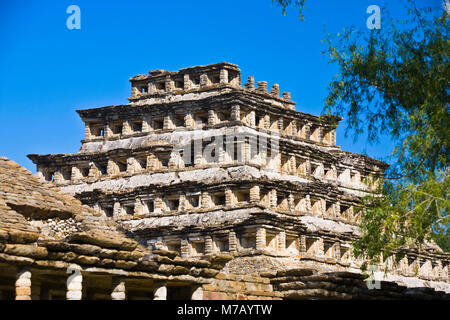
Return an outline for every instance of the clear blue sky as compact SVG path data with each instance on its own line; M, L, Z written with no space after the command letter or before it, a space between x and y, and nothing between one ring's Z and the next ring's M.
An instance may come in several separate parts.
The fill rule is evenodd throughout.
M280 8L273 6L271 0L189 1L101 1L85 0L57 1L37 0L0 1L0 155L4 155L35 172L34 166L25 156L30 153L77 153L84 134L84 125L74 110L126 103L130 92L129 77L156 69L176 70L180 68L223 61L239 64L244 82L252 74L256 81L266 80L270 84L279 83L281 91L289 91L297 105L297 110L318 115L322 110L327 93L326 87L338 68L329 64L321 52L325 47L321 41L324 37L324 29L335 34L351 24L366 29L366 8L371 4L384 5L385 1L369 0L338 1L334 0L307 0L306 21L300 21L296 9L290 9L284 17ZM384 137L378 145L370 146L361 138L356 144L351 137L345 138L343 125L338 131L337 142L345 150L361 153L364 149L371 157L381 159L391 152L392 144ZM81 8L81 30L68 30L66 26L66 8L73 3ZM387 5L394 16L402 14L402 0L391 0ZM441 0L424 0L419 2L438 6Z

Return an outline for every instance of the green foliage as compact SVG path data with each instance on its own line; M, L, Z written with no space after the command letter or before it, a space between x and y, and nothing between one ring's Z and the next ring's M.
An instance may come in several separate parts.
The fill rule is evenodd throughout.
M446 232L447 233L443 233L435 235L435 240L436 242L444 251L449 252L450 252L450 233Z
M386 182L383 187L384 197L374 195L366 197L363 201L366 207L363 211L361 228L363 236L354 243L356 254L364 254L374 262L379 262L381 251L385 257L397 252L397 258L402 258L405 249L414 246L419 247L430 240L434 240L440 244L442 249L448 250L448 235L447 231L449 220L447 213L449 209L448 191L450 186L449 172L448 170L437 177L429 175L427 180L417 184L412 182Z
M358 30L352 27L335 36L328 35L325 41L329 49L325 52L331 62L339 65L339 71L331 82L324 112L343 116L346 120L346 134L353 133L355 138L365 132L370 142L378 142L381 134L388 134L396 144L392 157L395 161L386 173L385 181L380 192L384 197L371 196L364 199L366 207L362 216L362 237L355 242L356 254L364 254L374 262L379 260L382 251L385 256L395 252L400 253L409 246L420 246L433 239L448 251L449 240L447 232L450 222L448 215L449 203L449 159L450 127L448 86L450 73L448 33L449 29L448 16L445 11L436 12L428 8L418 10L412 1L408 1L409 13L405 20L393 20L386 9L382 10L383 24L380 30Z
M301 21L304 21L303 10L304 9L306 8L305 3L306 0L293 0L295 1L289 0L272 0L272 3L274 3L281 7L282 9L282 14L285 15L286 15L286 8L290 6L295 7L297 7L299 11L299 17Z

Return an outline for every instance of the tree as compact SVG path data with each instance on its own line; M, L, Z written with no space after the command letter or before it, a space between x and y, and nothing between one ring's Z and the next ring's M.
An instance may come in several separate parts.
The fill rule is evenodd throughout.
M304 21L303 9L307 8L306 7L305 4L306 0L293 0L295 1L289 0L272 0L272 3L274 3L281 7L282 9L282 14L285 15L286 15L286 8L290 6L297 7L299 11L299 16L300 20Z
M449 236L447 232L449 225L449 159L450 127L448 86L450 70L449 62L448 15L444 10L437 12L429 8L417 9L413 1L408 1L408 17L403 20L386 19L389 15L387 11L383 11L384 21L390 21L380 29L367 30L345 29L343 33L325 38L328 48L327 52L330 62L338 65L339 71L329 85L329 92L324 111L346 117L346 135L350 132L356 137L365 132L370 142L378 142L381 134L388 134L396 144L392 156L395 161L387 171L380 193L365 197L361 225L362 237L354 242L356 254L363 254L372 262L379 262L382 255L389 256L394 253L400 259L407 248L412 246L420 248L434 239L445 250L449 250Z
M351 134L356 138L365 133L370 143L377 143L382 134L387 134L396 145L392 155L393 163L386 172L379 190L363 199L364 207L361 222L362 237L354 242L355 254L363 254L370 263L378 263L384 257L394 254L400 260L407 248L414 247L420 248L434 240L446 251L450 251L450 237L447 231L449 227L449 145L450 141L449 92L449 63L448 16L446 12L429 8L418 9L413 1L405 0L408 10L407 18L402 20L390 18L388 10L383 10L383 25L381 29L359 30L354 27L348 28L334 36L328 34L325 40L328 48L325 53L329 58L330 63L336 64L339 70L330 83L324 110L324 114L335 114L346 118L346 135ZM284 12L291 2L278 0ZM304 6L304 1L298 2L300 13Z

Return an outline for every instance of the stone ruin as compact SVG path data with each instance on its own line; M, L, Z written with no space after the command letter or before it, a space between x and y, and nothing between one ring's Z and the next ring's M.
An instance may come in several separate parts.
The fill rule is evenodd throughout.
M358 227L361 216L361 197L376 192L388 164L362 155L343 151L336 144L336 126L341 119L334 116L320 117L296 111L289 92L280 93L279 84L273 84L269 91L267 81L256 82L251 76L242 87L240 69L229 63L218 63L213 65L191 67L175 71L157 70L130 78L131 92L129 103L77 111L85 125L85 137L77 154L27 155L37 165L37 175L42 182L50 182L64 192L72 195L99 214L103 221L113 223L150 252L169 252L179 259L202 261L213 255L224 254L232 257L210 283L202 284L203 299L365 298L448 297L450 286L448 273L450 256L433 244L419 250L412 248L399 264L394 264L392 257L387 258L388 272L378 280L382 289L369 290L360 269L363 257L354 257L351 244L360 234ZM61 221L49 225L55 228Z
M114 222L105 220L100 213L84 205L78 200L62 192L54 185L41 182L30 172L4 157L0 157L0 300L49 300L110 299L115 300L134 299L201 299L203 295L202 286L209 283L232 257L226 254L218 254L210 255L201 260L181 259L176 253L165 250L149 250L125 234Z

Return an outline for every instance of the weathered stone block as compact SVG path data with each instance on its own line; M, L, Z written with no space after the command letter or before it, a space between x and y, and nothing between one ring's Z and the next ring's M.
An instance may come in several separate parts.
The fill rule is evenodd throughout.
M114 267L115 261L111 259L105 258L107 259L101 259L98 263L97 265L103 267Z
M156 262L152 261L139 261L138 266L137 264L136 269L140 270L149 271L147 272L152 272L157 270L159 265Z
M107 237L100 234L96 234L85 232L82 232L71 235L69 238L69 242L78 242L91 244L106 248L118 249L123 250L130 251L134 250L137 246L137 242L133 240L127 240L122 237L116 239Z
M18 256L22 256L34 258L44 258L47 256L48 252L46 248L28 245L20 244L7 244L5 248L4 252L8 254Z
M158 255L162 256L166 256L170 258L170 259L174 259L175 257L179 255L178 252L167 250L154 249L153 251L152 249L152 253Z
M162 264L158 267L157 272L164 274L171 274L172 271L174 267L173 265L163 264Z
M86 244L80 245L75 244L71 244L70 247L72 249L70 250L83 255L98 255L102 249L101 247L93 245Z
M219 272L219 270L207 268L206 268L202 270L201 275L202 276L208 278L216 276Z
M116 267L119 268L127 270L134 268L139 263L131 261L118 260L115 264Z
M39 237L38 233L27 232L19 231L10 231L9 234L9 242L14 243L32 243L37 241Z
M189 273L189 269L185 267L181 266L175 266L173 269L172 273L175 275L187 274Z
M91 265L98 263L100 260L100 258L92 256L88 256L80 255L75 260L76 262L80 264Z
M116 250L106 249L102 249L99 254L100 257L107 258L114 258L116 256L117 252Z

